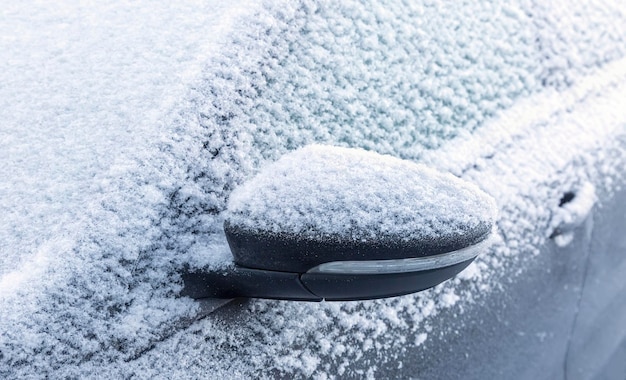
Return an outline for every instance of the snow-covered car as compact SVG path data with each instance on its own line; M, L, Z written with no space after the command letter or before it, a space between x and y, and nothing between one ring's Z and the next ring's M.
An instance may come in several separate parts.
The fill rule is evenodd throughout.
M485 2L241 1L224 2L14 2L3 5L0 22L0 378L512 378L623 379L626 374L626 106L626 11L620 1ZM329 237L346 225L357 226L357 238L376 243L383 232L426 230L482 231L451 252L489 240L465 259L467 267L451 279L427 290L395 297L358 301L306 301L190 296L189 274L233 273L234 261L224 228L224 220L239 223L285 220L292 237L308 236L310 215ZM346 188L336 187L342 177L327 174L310 177L309 165L328 152L344 152L314 167L335 170L346 156L359 152L342 173L366 173ZM284 164L282 172L304 174L282 188L270 177ZM336 194L348 197L361 208L345 208ZM366 299L385 296L363 285ZM201 284L206 292L218 287L209 280ZM319 198L319 185L332 190ZM253 185L265 172L264 186ZM360 202L362 194L379 200Z

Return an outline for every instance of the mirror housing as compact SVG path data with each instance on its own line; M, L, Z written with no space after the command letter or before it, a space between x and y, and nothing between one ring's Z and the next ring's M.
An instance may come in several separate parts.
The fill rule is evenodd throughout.
M246 297L317 301L322 300L358 300L396 296L428 289L456 275L471 263L477 255L488 247L497 212L493 199L475 186L448 174L443 174L418 164L362 150L314 145L288 154L266 168L250 181L234 191L229 201L224 224L224 230L234 258L234 265L218 270L183 273L184 289L182 294L195 298L223 298Z

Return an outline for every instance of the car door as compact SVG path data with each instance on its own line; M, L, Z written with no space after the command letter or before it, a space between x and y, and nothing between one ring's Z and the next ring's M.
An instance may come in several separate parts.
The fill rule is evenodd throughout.
M201 320L157 343L150 351L128 362L126 371L143 375L198 376L305 378L560 378L566 375L566 357L581 294L590 238L588 221L590 213L611 199L611 189L618 185L624 156L623 133L624 62L617 58L586 73L567 69L567 64L553 58L565 46L589 43L575 42L576 33L564 30L547 8L529 6L520 14L511 9L480 10L493 24L462 24L464 15L425 6L423 15L411 14L399 5L390 14L405 14L408 20L428 20L424 32L441 42L430 46L426 39L410 39L416 50L434 54L387 62L385 57L402 56L405 45L369 61L373 66L354 67L350 40L360 41L360 33L342 33L348 25L358 30L372 24L352 24L352 9L342 6L305 9L296 17L301 29L285 45L282 65L262 67L268 72L251 89L263 87L266 92L235 92L243 104L258 104L250 113L232 108L216 109L220 135L205 144L220 156L254 157L255 166L277 159L281 153L313 140L363 147L413 160L473 182L496 199L500 213L498 231L500 242L454 279L426 292L383 300L338 303L334 302L311 303L255 300L239 300L228 303ZM493 33L486 25L498 25L515 35L508 43L522 46L495 65L503 71L489 70L489 58L481 69L467 72L447 61L437 60L437 48L451 42L440 30L454 30L453 22L479 40L476 30ZM450 119L446 109L455 105L449 90L466 74L467 108L461 104ZM258 124L251 129L253 145L235 145L241 142L231 128L251 121ZM406 62L424 62L424 81L399 91L412 78ZM525 81L518 92L514 72L519 69L541 78L539 88ZM336 45L310 45L306 36L313 36L323 43L328 35ZM200 177L207 168L193 167L200 181L216 181L223 177ZM557 13L569 20L577 12L558 8ZM486 57L499 50L496 41L485 50ZM527 46L525 37L538 43L517 56ZM390 20L373 24L383 27L392 25ZM460 70L440 70L448 64ZM372 46L355 44L366 52ZM532 67L520 68L515 59ZM212 115L202 121L210 127ZM572 42L558 37L562 31ZM481 57L463 56L470 62ZM482 82L485 73L495 76ZM367 19L369 12L356 13ZM393 77L398 81L387 87Z
M318 376L402 378L562 378L572 374L572 356L584 365L590 348L577 342L579 308L584 313L583 283L590 280L592 267L587 268L589 258L598 253L599 239L621 251L621 224L613 219L623 214L623 192L614 192L621 184L621 174L615 173L624 161L624 143L623 116L606 110L617 109L626 89L623 63L617 62L600 75L586 78L566 96L562 92L542 94L532 102L514 107L468 138L455 140L424 157L424 162L478 184L496 199L500 210L498 225L499 243L479 256L475 263L455 278L433 289L416 294L374 301L305 303L280 301L240 300L228 303L184 331L173 336L136 361L146 367L156 357L202 357L212 363L218 358L228 358L216 370L283 378ZM185 370L192 374L202 373L203 363L191 363ZM613 365L619 364L620 351L609 348ZM595 275L599 289L614 283ZM566 143L558 142L566 129L569 133ZM587 325L587 331L594 335L596 324ZM171 366L171 373L180 373L181 367ZM620 321L618 312L609 315ZM533 116L519 119L520 114Z
M626 374L626 327L624 321L626 309L625 283L626 273L625 267L626 237L624 230L626 225L625 194L623 189L616 193L613 200L596 213L591 223L593 224L589 242L584 285L567 357L567 379L622 379Z

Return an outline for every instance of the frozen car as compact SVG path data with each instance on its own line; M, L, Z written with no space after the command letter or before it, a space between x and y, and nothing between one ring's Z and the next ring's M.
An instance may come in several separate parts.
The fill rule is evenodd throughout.
M620 1L578 2L403 2L319 1L147 3L4 3L0 21L0 368L1 378L549 378L623 378L626 373L626 264L624 168L626 163L626 15ZM492 240L460 274L428 290L403 296L362 301L316 302L188 297L187 273L214 273L234 267L224 228L231 195L281 159L312 145L359 149L400 159L457 178L495 201ZM431 220L442 221L449 205L434 203L442 209ZM287 213L290 199L276 203L276 210Z

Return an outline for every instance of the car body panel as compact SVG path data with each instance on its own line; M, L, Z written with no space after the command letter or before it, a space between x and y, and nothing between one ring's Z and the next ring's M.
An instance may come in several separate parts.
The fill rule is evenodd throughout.
M239 370L256 376L288 378L330 374L346 378L359 378L368 375L385 378L561 378L572 369L571 357L592 357L586 344L576 344L576 336L581 333L576 315L585 302L582 297L588 262L602 247L598 234L619 246L622 225L612 220L624 216L623 174L610 172L626 161L625 119L621 111L605 112L605 108L617 110L626 89L622 62L617 62L597 76L581 81L571 98L561 92L544 94L524 107L529 118L519 119L521 112L515 107L467 140L453 141L424 159L443 168L447 165L464 178L470 178L496 197L501 213L497 229L502 242L478 257L476 267L434 289L417 294L377 301L315 304L251 300L240 300L226 305L189 328L187 333L174 335L133 364L144 368L156 357L200 354L208 358L231 357L228 367L214 366L215 371ZM204 367L192 364L184 370L174 365L162 370L169 374L188 373L195 377ZM458 161L445 160L447 149L460 149L466 154ZM599 368L599 374L619 378L619 368ZM569 131L567 144L553 144L565 128ZM228 350L215 350L215 342L228 342ZM620 363L620 349L610 352L617 356L611 364ZM558 239L570 232L572 239ZM500 128L502 124L510 126L504 133ZM594 326L586 326L593 336Z
M586 268L584 286L569 349L566 366L568 379L598 379L623 378L626 373L626 299L626 286L623 279L626 278L626 206L626 191L622 188L617 197L597 211L592 221L593 225L589 245L588 264Z

